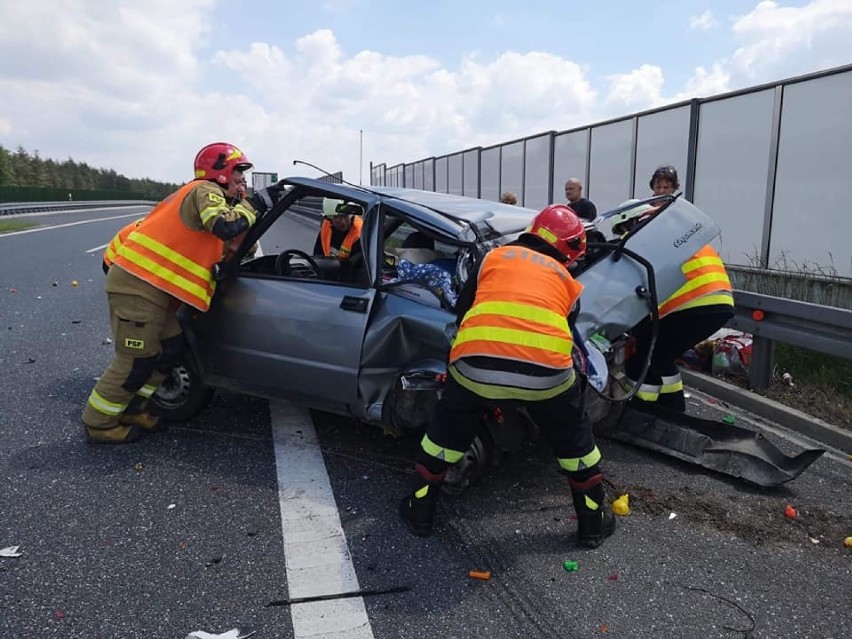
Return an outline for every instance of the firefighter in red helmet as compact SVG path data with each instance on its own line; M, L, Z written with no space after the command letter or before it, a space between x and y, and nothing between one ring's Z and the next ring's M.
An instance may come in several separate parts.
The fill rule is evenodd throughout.
M429 427L416 454L414 482L411 492L402 499L398 513L413 535L425 536L431 533L442 482L449 467L460 460L474 439L482 415L497 407L524 406L551 445L561 468L567 473L578 522L577 544L594 549L614 532L615 520L607 505L600 468L601 455L593 437L592 424L585 411L583 393L571 357L573 341L568 318L577 303L583 287L570 275L568 267L585 253L586 238L583 224L569 207L556 204L544 208L517 240L490 251L466 282L457 305L459 329L451 348L446 383Z
M129 443L139 438L143 432L161 430L160 424L146 409L147 401L181 356L183 339L175 311L183 302L203 312L208 310L215 287L212 267L223 258L230 242L249 229L284 193L283 185L273 185L247 199L238 197L245 184L243 174L253 166L242 151L231 143L217 142L203 147L196 156L194 163L195 178L157 204L146 217L115 245L105 283L110 312L110 323L115 351L111 362L90 394L82 415L89 443Z

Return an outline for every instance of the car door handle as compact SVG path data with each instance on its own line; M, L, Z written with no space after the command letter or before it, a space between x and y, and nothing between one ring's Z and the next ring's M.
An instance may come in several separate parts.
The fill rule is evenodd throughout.
M340 305L340 309L362 313L366 312L369 302L368 298L361 298L350 296L344 296Z

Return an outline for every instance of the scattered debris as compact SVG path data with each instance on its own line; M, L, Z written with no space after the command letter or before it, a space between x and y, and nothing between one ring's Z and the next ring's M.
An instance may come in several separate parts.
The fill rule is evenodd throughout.
M490 580L492 574L489 570L484 571L470 570L468 574L469 578L476 579L485 581Z
M9 290L9 292L13 294L16 293L17 293L17 289L15 287L11 287Z
M785 516L791 519L794 519L798 517L798 513L797 509L792 506L793 505L788 504L784 511Z
M176 508L176 504L172 503L173 504L169 504L167 508L169 510Z
M735 628L727 626L720 626L725 630L729 630L733 632L738 632L742 633L748 638L757 625L752 615L738 604L731 600L713 593L702 588L692 587L686 586L682 586L687 590L704 593L712 597L725 602L738 609L745 615L747 616L750 622L750 626L746 628Z
M71 324L80 324L81 322L81 320L72 320Z
M727 424L734 424L736 420L735 416L731 414L726 414L722 419L723 422Z
M221 564L225 557L224 553L221 555L217 555L212 557L205 565L207 567L212 567L210 566Z
M79 284L77 280L72 280L71 285L73 287L77 287Z
M26 363L29 364L35 363L36 361L36 359L29 357Z
M8 558L12 558L21 556L23 554L19 550L19 546L11 546L1 549L0 550L0 557Z
M356 597L361 597L400 593L407 592L412 589L408 586L398 586L386 589L363 589L344 593L299 597L273 601L266 604L267 607L280 606L286 606L295 604L342 599Z
M612 512L617 515L621 516L625 516L630 513L629 502L629 494L625 493L618 498L612 502L611 507Z
M816 545L820 543L820 540L812 537L808 538L810 539L811 543Z
M562 565L565 571L570 572L574 572L579 570L579 566L577 561L569 560L565 560Z
M796 386L795 385L792 375L788 372L786 372L782 374L782 381L788 386L792 388Z
M608 580L613 581L618 581L619 579L619 575L617 574L613 574L609 576L608 575Z
M144 466L142 463L139 463L135 464L134 468L137 472L141 472L144 468Z
M102 345L105 345L112 344L112 339L110 338L106 338L102 341Z
M54 281L51 286L54 287L58 287L58 281Z
M668 519L671 521L677 517L677 514L673 512L672 511L669 515Z
M255 634L258 630L245 628L234 628L224 633L220 633L216 634L198 630L187 635L185 639L246 639Z
M60 620L64 619L66 615L64 611L58 609L54 611L54 619L56 620Z
M851 536L844 538L844 546L847 548L852 548L852 536Z
M601 633L603 634L607 634L608 632L608 628L607 624L601 624L599 628Z
M180 540L177 545L181 549L185 549L187 546L187 542L184 540Z

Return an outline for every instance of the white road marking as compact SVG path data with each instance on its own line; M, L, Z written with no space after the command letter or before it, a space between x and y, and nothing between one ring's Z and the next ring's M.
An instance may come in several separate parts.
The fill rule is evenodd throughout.
M89 249L84 252L86 253L91 253L104 249L109 246L110 242L106 243L106 244Z
M288 590L289 598L340 594L359 590L359 585L314 427L307 409L287 402L269 401L273 433ZM372 629L361 596L342 599L296 604L290 606L294 635L298 639L310 637L314 639L333 638L373 639Z
M111 220L122 219L128 217L139 217L139 211L131 214L86 220L50 226L34 228L0 234L0 238L20 235L24 234L51 230L92 223Z

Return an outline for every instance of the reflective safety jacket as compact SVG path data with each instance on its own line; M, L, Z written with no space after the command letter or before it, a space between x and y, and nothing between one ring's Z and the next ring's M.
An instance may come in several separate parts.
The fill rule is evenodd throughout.
M673 312L704 306L721 305L734 305L731 284L723 263L719 255L710 245L706 245L682 265L682 271L686 278L686 282L659 306L659 316L663 317Z
M357 216L351 216L351 226L347 234L344 238L339 248L335 248L331 246L331 242L333 227L332 223L328 218L324 218L321 225L320 236L320 242L324 256L332 256L341 259L348 259L351 255L352 248L357 240L360 238L363 221L361 217Z
M224 244L222 240L207 230L193 230L187 227L180 217L181 204L187 196L204 182L196 180L188 183L159 203L125 239L112 261L128 272L201 311L208 311L215 288L215 281L212 274L212 267L222 259Z
M485 398L533 400L547 399L567 390L575 382L572 357L573 341L567 318L583 288L556 259L523 246L508 245L494 249L487 254L479 272L475 300L463 318L450 353L450 373L462 385Z
M140 225L144 218L141 218L130 223L121 229L119 231L110 242L103 256L103 261L107 269L111 266L116 254L123 243L132 231Z

